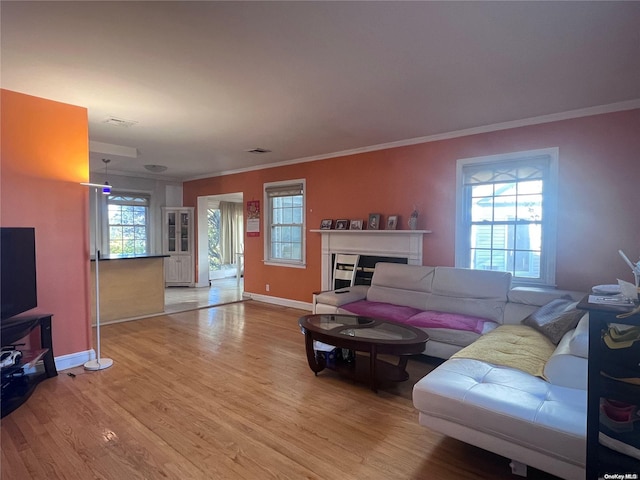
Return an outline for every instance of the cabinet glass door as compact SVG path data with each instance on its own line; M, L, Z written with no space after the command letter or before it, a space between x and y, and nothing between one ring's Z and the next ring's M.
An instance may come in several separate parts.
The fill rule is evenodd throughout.
M176 239L177 241L176 234L176 212L168 212L167 216L168 232L167 240L168 252L176 252Z
M189 252L189 214L185 212L180 214L180 251L185 252Z

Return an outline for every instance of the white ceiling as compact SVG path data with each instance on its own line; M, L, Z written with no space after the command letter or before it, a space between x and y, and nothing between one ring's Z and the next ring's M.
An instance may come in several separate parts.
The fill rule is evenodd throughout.
M528 118L617 103L640 105L640 2L312 2L100 2L1 2L1 84L4 88L88 108L92 171L105 171L101 158L110 158L109 172L179 179L187 179L293 161ZM138 122L129 128L102 123L110 117ZM162 164L169 168L158 176L145 171L144 164ZM273 152L256 156L246 151L258 146Z

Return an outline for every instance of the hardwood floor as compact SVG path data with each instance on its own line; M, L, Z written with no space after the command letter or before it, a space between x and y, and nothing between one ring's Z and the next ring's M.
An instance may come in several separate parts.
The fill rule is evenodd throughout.
M220 279L211 281L211 285L207 287L165 287L165 301L164 314L171 314L215 306L223 304L235 302L243 300L244 280L241 278L240 282L237 282L236 277ZM145 318L159 316L158 312L153 314L107 321L102 321L100 325L104 325L129 321L138 320Z
M165 290L165 314L185 311L242 300L243 298L244 281L241 277L239 284L234 276L231 278L219 279L211 281L211 286L207 287L167 287Z
M513 479L506 459L420 427L411 400L411 385L434 366L418 359L409 361L410 381L372 393L365 384L355 384L325 370L315 377L307 365L303 338L296 320L308 312L251 301L103 326L102 331L102 353L115 361L110 369L89 373L80 368L60 372L58 377L44 381L26 403L1 421L1 479L47 479L253 479L285 478L294 479ZM537 471L530 471L529 479L555 478Z

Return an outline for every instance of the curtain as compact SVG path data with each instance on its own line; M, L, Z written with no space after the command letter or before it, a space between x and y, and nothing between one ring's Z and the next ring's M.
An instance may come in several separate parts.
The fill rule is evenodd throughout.
M220 236L220 244L222 264L234 264L238 261L237 254L243 252L243 204L239 203L234 203L221 201L219 204L220 214L220 225L221 229Z

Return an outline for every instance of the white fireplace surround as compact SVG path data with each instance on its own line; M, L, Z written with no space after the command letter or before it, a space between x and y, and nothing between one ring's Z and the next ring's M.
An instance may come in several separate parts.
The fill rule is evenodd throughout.
M310 231L322 234L321 259L321 280L322 290L332 290L332 274L333 268L332 259L334 254L347 253L371 256L375 256L407 258L407 263L411 265L422 265L423 257L423 235L432 232L427 230L323 230L318 229Z

